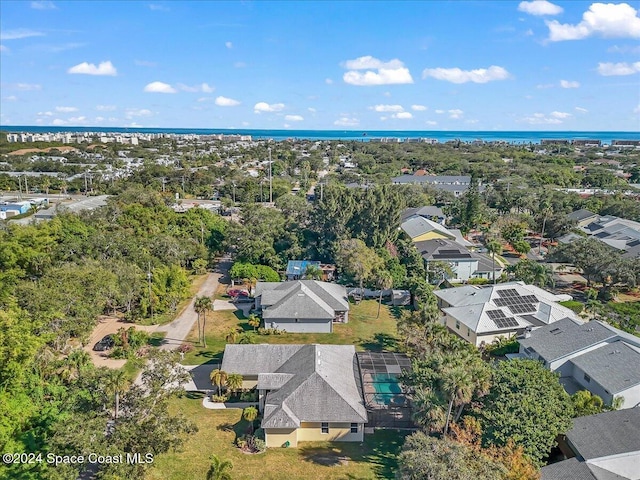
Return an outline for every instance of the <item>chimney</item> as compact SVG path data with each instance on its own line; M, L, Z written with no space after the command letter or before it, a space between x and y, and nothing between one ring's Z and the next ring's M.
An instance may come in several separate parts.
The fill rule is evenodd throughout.
M532 327L528 326L530 327L526 327L524 332L524 336L523 336L525 339L530 338L531 334Z

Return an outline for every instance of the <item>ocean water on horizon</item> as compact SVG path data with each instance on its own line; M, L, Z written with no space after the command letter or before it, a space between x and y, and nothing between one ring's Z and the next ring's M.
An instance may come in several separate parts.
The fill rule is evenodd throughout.
M612 140L640 140L640 132L598 131L592 132L572 131L415 131L345 130L273 130L251 129L212 129L190 128L151 128L83 127L29 126L0 126L0 131L14 133L49 133L72 132L121 133L140 133L144 134L157 133L210 135L214 134L235 135L251 135L253 139L272 139L278 141L289 139L328 140L353 140L366 141L379 138L397 138L401 139L422 138L436 139L440 142L455 140L467 142L477 140L490 141L504 141L510 143L539 143L544 139L565 139L569 140L586 139L592 139L599 140L606 144L610 144Z

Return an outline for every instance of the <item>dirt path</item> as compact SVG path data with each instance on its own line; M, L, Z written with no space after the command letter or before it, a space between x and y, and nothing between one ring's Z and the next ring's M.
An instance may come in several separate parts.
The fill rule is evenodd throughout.
M197 314L194 309L194 305L196 297L205 295L213 297L218 287L220 279L226 275L232 264L230 257L225 256L220 259L214 272L210 273L196 294L175 320L168 324L158 327L155 331L167 333L163 343L159 348L163 350L173 350L179 347L187 337L197 320Z
M93 331L86 346L82 348L90 354L92 362L96 367L100 367L104 366L110 368L119 369L126 363L126 359L113 359L108 357L109 351L104 351L98 352L93 350L93 346L100 340L109 334L115 334L121 328L128 329L133 326L136 330L142 330L149 333L155 330L157 326L142 326L126 322L116 317L101 317L97 325Z

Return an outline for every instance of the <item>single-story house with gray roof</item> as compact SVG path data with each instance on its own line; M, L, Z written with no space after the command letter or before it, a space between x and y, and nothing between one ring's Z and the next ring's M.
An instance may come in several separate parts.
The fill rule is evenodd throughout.
M265 431L267 447L297 446L299 441L346 441L363 442L364 427L368 419L362 394L354 345L251 345L227 344L225 350L221 367L225 372L241 374L245 382L254 383L259 393L259 408L263 415L261 426Z
M333 323L348 323L349 303L345 286L313 280L297 280L287 282L258 282L255 289L256 309L261 310L264 323L266 328L276 328L295 333L333 333Z

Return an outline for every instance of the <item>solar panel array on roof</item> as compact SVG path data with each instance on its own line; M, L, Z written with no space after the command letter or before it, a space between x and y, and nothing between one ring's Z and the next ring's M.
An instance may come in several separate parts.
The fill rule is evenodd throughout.
M453 253L449 254L437 253L433 255L432 256L433 259L447 259L468 258L472 258L470 254L456 251Z
M531 304L527 304L523 303L521 304L513 305L509 305L508 307L510 311L514 314L523 314L536 312L537 309Z
M516 289L504 289L502 290L497 290L498 296L505 298L512 297L519 297L519 295Z
M502 310L490 310L486 312L490 319L492 320L496 320L502 318L506 318L506 316Z
M504 318L499 318L494 320L495 324L499 327L497 328L503 328L514 327L518 326L518 322L515 318L511 317L508 317Z

